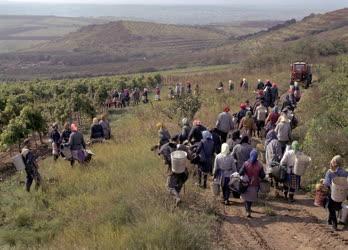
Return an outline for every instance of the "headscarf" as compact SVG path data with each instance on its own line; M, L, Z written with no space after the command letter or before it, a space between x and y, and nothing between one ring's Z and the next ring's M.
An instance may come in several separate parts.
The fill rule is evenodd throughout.
M249 143L249 137L247 135L243 135L241 139L241 140L240 144L247 143Z
M160 122L156 124L157 129L161 129L165 128L164 124L161 122Z
M183 118L182 121L182 125L189 125L189 123L188 118Z
M221 147L221 154L225 156L226 156L230 153L230 149L228 144L227 143L223 143Z
M97 118L93 118L93 125L99 124L98 123L98 119Z
M76 132L78 131L78 128L76 124L74 123L72 123L71 126L71 131Z
M278 113L279 111L279 110L278 106L275 106L272 111L275 113Z
M56 122L52 124L52 128L54 129L58 129L58 123Z
M240 106L241 109L245 110L247 106L246 105L245 103L241 103Z
M300 143L299 145L298 141L293 141L291 145L291 149L292 149L296 152L300 150Z
M247 111L246 114L247 117L251 118L252 116L252 115L251 111Z
M230 109L228 106L225 106L223 111L227 113L231 110Z
M277 88L277 84L275 83L273 83L272 87L275 88Z
M277 139L277 133L273 130L275 129L273 129L269 131L266 136L266 142L265 140L266 146L272 141L272 140Z
M212 139L212 134L208 131L206 130L202 132L202 136L204 140L211 139Z
M339 155L337 155L333 157L330 163L331 163L331 165L335 164L338 168L339 167L343 165L343 158Z
M287 118L283 115L281 116L280 117L280 123L288 123L289 122L288 118Z
M257 150L253 149L250 153L250 157L249 160L251 163L255 163L256 162L258 158L258 154Z

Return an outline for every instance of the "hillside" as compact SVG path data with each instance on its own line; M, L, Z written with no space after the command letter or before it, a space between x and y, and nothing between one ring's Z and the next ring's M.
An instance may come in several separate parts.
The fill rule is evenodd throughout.
M223 43L226 38L224 35L215 31L197 27L189 26L181 26L141 22L119 21L100 25L93 25L87 26L62 38L34 48L34 50L55 52L56 51L83 52L90 52L106 53L121 56L133 57L162 56L170 54L173 52L185 53L202 49L215 47Z
M233 41L229 44L226 44L218 49L220 53L226 53L228 50L230 56L239 57L243 57L248 54L252 55L256 53L261 49L265 47L280 48L289 46L295 43L311 39L315 41L333 41L338 40L348 45L348 8L346 8L324 14L311 15L298 22L294 20L291 21L282 25L278 25L266 31L258 32L254 34L241 37L238 42Z
M298 22L291 20L284 23L260 22L240 22L240 30L236 29L236 24L226 25L194 26L158 24L145 22L121 21L98 25L89 25L65 36L36 46L32 49L17 53L0 54L0 79L27 79L37 76L53 78L76 77L153 71L188 67L198 65L210 65L236 63L243 61L251 56L253 62L257 61L258 54L270 54L274 57L280 56L278 63L286 58L290 61L299 59L316 60L315 54L325 56L347 52L348 38L348 8L323 14L311 15ZM257 27L256 33L246 34L243 28L247 27L249 32ZM260 29L272 24L276 25L265 30ZM269 52L260 51L268 47ZM339 44L330 44L338 40ZM312 50L316 53L309 54ZM283 53L290 51L287 55ZM321 53L322 49L327 50Z
M27 49L35 45L57 39L77 30L81 27L92 24L99 24L107 22L107 20L92 18L74 18L68 17L46 16L31 16L9 15L0 15L0 53L13 52L20 50Z

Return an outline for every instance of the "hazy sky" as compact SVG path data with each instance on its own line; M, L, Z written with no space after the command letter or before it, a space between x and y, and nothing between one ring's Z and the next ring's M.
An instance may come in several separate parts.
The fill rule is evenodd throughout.
M0 2L23 2L27 3L29 2L52 3L82 3L89 4L93 3L114 4L251 4L260 5L264 4L287 5L295 5L299 4L314 5L318 8L318 5L328 6L331 5L335 5L343 7L348 7L348 0L284 0L286 1L280 0L146 0L148 1L140 0L0 0Z

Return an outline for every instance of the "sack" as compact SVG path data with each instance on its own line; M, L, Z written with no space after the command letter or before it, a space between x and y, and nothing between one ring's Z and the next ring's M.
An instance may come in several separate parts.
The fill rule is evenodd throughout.
M286 180L287 173L286 169L287 170L285 166L281 166L280 168L279 181L280 182L285 182Z
M249 186L249 183L242 181L240 181L239 188L239 193L242 194L246 192Z

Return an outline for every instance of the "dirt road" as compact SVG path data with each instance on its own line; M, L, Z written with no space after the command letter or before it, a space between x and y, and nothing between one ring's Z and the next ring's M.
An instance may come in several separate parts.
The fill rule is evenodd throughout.
M260 203L253 207L252 219L245 218L243 203L238 199L232 199L233 202L231 206L220 205L221 209L220 217L221 223L217 233L217 237L216 248L229 249L348 249L348 229L339 226L340 231L333 232L330 226L326 225L326 211L322 208L313 206L313 200L303 194L297 196L297 202L290 204L282 198L273 198L272 194L265 198L260 199Z

